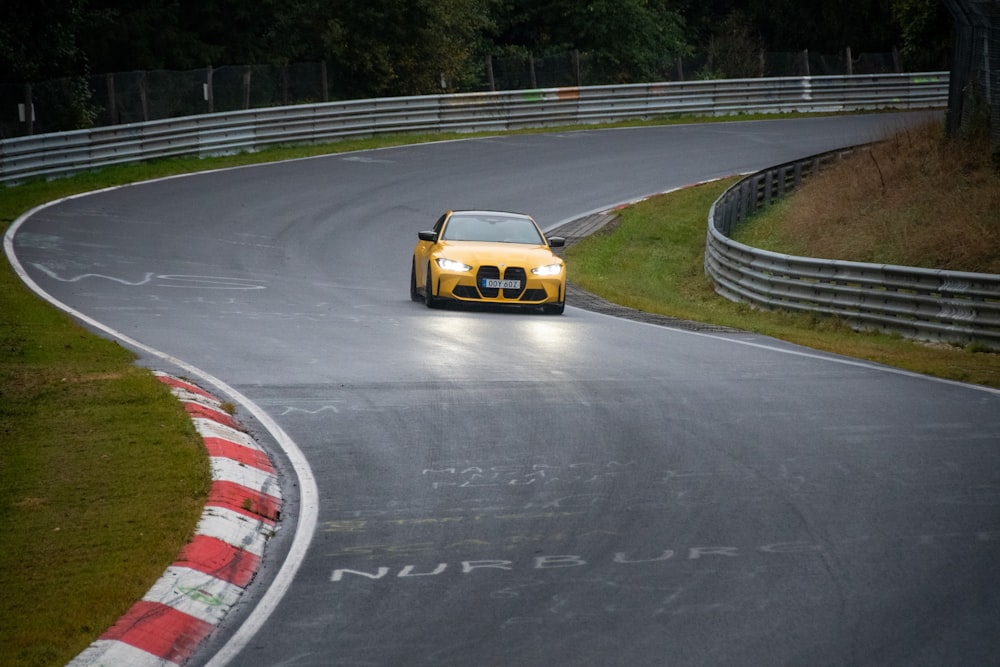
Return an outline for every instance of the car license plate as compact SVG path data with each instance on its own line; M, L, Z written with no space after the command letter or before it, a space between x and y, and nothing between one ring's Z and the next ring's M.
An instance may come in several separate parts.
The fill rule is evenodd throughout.
M489 289L521 289L521 280L511 280L489 279L484 278L482 281L482 287Z

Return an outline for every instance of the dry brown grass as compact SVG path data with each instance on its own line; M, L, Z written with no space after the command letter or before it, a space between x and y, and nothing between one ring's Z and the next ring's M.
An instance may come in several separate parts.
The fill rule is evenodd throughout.
M1000 175L992 168L988 137L979 134L960 139L947 140L941 123L932 123L898 134L889 141L858 152L827 169L800 188L787 204L776 207L773 220L761 225L751 225L740 238L751 245L806 256L1000 274Z

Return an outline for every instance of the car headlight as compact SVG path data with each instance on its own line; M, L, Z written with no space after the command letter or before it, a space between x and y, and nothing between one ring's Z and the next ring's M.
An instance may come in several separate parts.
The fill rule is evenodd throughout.
M531 269L532 274L539 276L558 276L562 269L562 265L557 263L556 264L552 264Z
M455 272L465 272L470 271L472 267L463 263L445 258L437 258L436 261L439 267L443 270Z

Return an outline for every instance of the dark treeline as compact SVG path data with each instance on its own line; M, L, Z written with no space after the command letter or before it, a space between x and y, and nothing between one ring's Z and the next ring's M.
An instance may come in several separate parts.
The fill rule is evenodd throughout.
M900 50L907 70L938 69L946 67L951 21L939 0L828 0L822 3L804 3L799 0L549 0L168 0L5 0L0 8L0 81L10 83L34 82L70 76L126 71L326 61L343 97L440 93L442 80L459 84L490 55L585 53L614 81L657 80L663 62L694 53L709 54L717 74L739 77L741 64L762 51L815 51L834 54L850 46L854 53Z

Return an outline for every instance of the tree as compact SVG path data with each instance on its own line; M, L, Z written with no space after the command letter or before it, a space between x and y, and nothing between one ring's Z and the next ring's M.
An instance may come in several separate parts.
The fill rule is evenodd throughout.
M901 54L905 68L910 71L935 71L947 69L949 60L952 25L953 21L943 3L938 0L893 0L892 11L895 24L899 27L902 40Z
M88 72L86 54L79 46L78 37L86 24L85 0L67 0L57 3L39 3L26 0L6 0L0 8L0 80L26 84L24 100L28 132L62 130L89 127L93 122L96 112L91 100L91 92L84 77ZM55 80L45 85L33 85L46 80Z
M744 13L734 9L715 29L707 44L708 65L701 76L705 78L747 78L764 76L763 53L764 49L762 39L755 31Z
M447 91L465 74L471 57L477 52L481 36L490 26L489 0L346 0L337 4L335 14L326 26L325 43L334 60L332 71L335 86L349 97L428 94Z
M137 70L186 69L205 66L218 54L218 50L205 43L198 31L192 31L188 24L200 25L202 20L201 5L185 6L181 0L147 0L140 2L125 0L89 0L88 30L80 36L81 44L88 54L93 70L99 73L108 73Z
M609 81L630 82L654 80L661 76L666 65L672 63L677 56L689 51L684 36L684 20L680 15L671 10L666 2L652 2L645 0L595 0L586 4L576 16L576 49L592 53L597 67L604 70Z
M720 23L736 11L745 18L749 32L760 36L766 49L770 51L798 51L806 49L823 53L836 53L848 46L855 52L886 52L897 43L898 33L892 18L891 0L827 0L821 3L808 3L796 0L688 0L682 11L694 30L694 37L702 46L717 33Z
M85 25L85 0L66 0L56 3L41 3L30 0L5 0L0 7L0 81L29 82L81 73L86 70L86 57L78 42L78 36Z
M794 51L807 49L824 53L836 53L846 47L851 47L854 53L888 51L894 46L896 34L892 19L890 0L830 0L820 3L804 3L798 0L752 0L748 5L748 10L755 18L768 49L778 51Z
M582 3L571 0L558 0L541 4L526 0L508 0L498 17L496 45L501 48L515 47L536 55L545 55L575 50L588 53L603 80L624 82L654 79L662 75L664 66L690 49L684 35L685 20L669 0L592 0Z
M279 64L324 58L324 28L331 15L330 3L314 0L150 0L138 3L126 0L89 0L88 20L92 27L79 37L96 72L167 69L191 69L212 65Z

